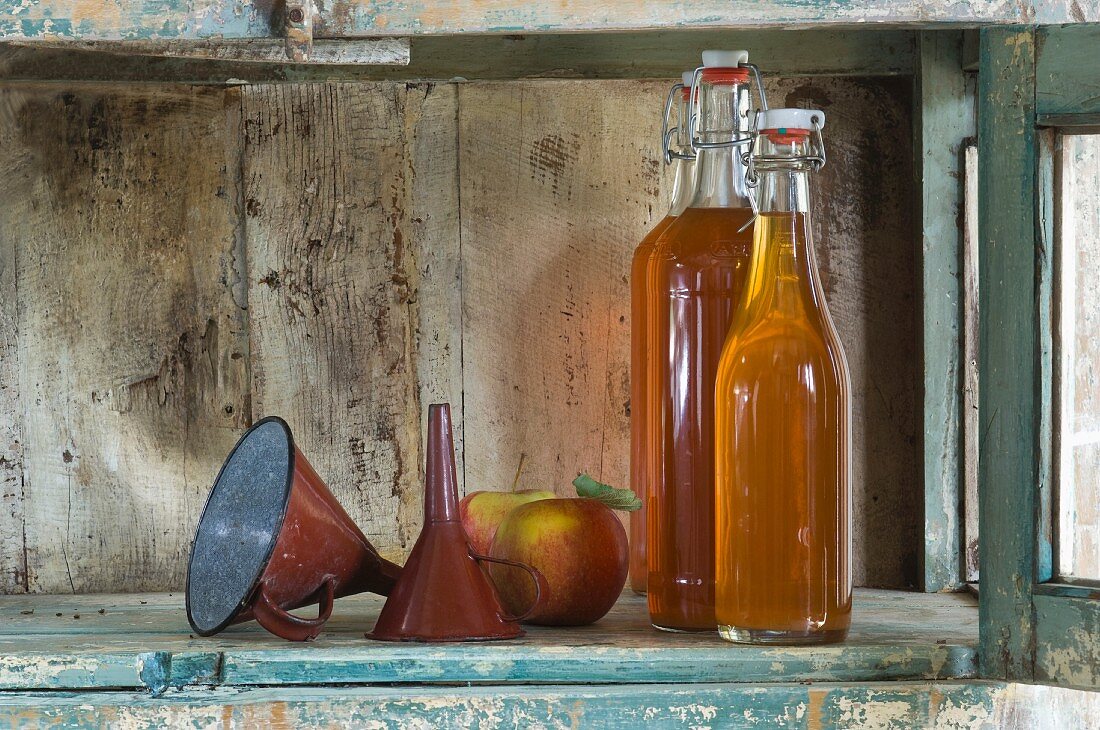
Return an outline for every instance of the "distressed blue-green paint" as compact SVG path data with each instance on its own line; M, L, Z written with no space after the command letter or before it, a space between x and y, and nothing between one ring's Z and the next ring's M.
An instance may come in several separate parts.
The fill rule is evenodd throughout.
M1095 595L1085 597L1077 596L1036 594L1034 598L1036 623L1036 647L1035 678L1039 681L1074 687L1093 689L1100 688L1100 602Z
M270 9L275 3L227 2L220 0L104 0L98 3L72 3L61 0L0 0L0 39L32 40L37 39L134 40L272 37Z
M222 671L223 654L219 651L207 651L175 650L170 653L170 659L169 670L166 677L165 686L171 688L178 688L199 685L217 685L223 682Z
M1038 29L1037 44L1036 100L1037 112L1042 115L1091 114L1100 114L1100 75L1097 64L1097 50L1100 46L1100 25L1082 25L1078 26L1064 26Z
M1064 579L1059 579L1059 582L1049 582L1036 585L1033 590L1036 595L1059 596L1066 596L1076 598L1085 598L1100 601L1100 586L1094 581L1068 582Z
M1036 680L1092 689L1100 688L1100 588L1096 584L1036 585L1033 597L1035 630L1035 676ZM1038 28L1035 88L1036 110L1042 122L1063 127L1096 124L1100 119L1100 26L1067 27ZM1046 129L1040 136L1044 143L1034 162L1040 171L1035 231L1039 240L1042 294L1039 303L1039 335L1044 345L1045 369L1038 385L1040 400L1050 401L1053 366L1051 312L1055 295L1050 265L1058 246L1053 223L1057 192L1054 187L1055 129ZM1049 580L1055 572L1051 563L1053 519L1051 489L1044 483L1039 510L1037 580ZM1053 443L1053 429L1048 416L1046 428L1040 431L1040 445L1049 450Z
M976 649L969 646L902 646L887 644L814 648L701 647L697 649L622 649L600 646L573 651L549 647L363 647L351 648L311 647L225 652L222 667L224 683L233 685L468 682L489 683L666 683L693 682L868 681L968 678L976 676Z
M138 687L157 692L192 685L364 684L469 682L502 684L635 683L924 680L969 678L976 676L977 608L970 596L858 589L856 593L852 635L844 644L818 647L751 647L730 645L714 635L667 635L649 627L644 598L627 593L603 621L588 627L558 628L530 627L527 637L509 642L427 645L367 641L362 634L374 623L383 600L368 594L339 600L334 617L316 643L292 644L273 637L252 623L232 627L214 638L191 636L179 596L12 596L0 598L0 689Z
M1035 123L1035 48L1033 27L982 28L979 82L979 166L980 394L981 432L979 449L981 614L981 676L1028 679L1032 676L1033 656L1032 586L1035 580L1035 545L1036 483L1039 476L1039 406L1036 395L1038 356L1035 215L1036 210Z
M290 688L168 693L158 698L132 693L99 693L93 696L50 693L0 696L0 721L84 728L124 724L201 728L224 724L242 727L374 727L398 724L403 727L541 727L552 728L589 727L633 728L712 727L732 728L765 727L797 728L850 727L912 728L934 726L946 730L996 727L998 707L1007 696L1003 684L971 682L965 683L784 684L755 687L697 684L672 687L665 685L638 685L607 688L564 687L374 688Z
M330 38L382 35L431 35L577 32L587 30L643 30L669 28L751 28L817 24L837 25L880 24L917 27L1022 22L1059 23L1100 19L1100 7L1071 0L1054 0L947 2L940 0L722 0L645 0L628 3L606 2L574 9L570 4L521 2L469 3L402 2L397 0L339 0L320 4L315 34ZM272 9L282 4L273 2L213 0L102 0L77 4L61 0L0 0L0 39L77 38L86 40L244 38L270 37L279 33L271 29Z
M143 686L149 689L153 695L158 695L164 692L168 685L169 676L171 672L172 656L170 652L158 651L145 654L139 657L139 675Z
M142 676L144 654L139 652L114 652L103 648L85 653L50 653L47 648L49 639L43 636L39 642L40 650L34 653L6 654L0 657L0 690L126 688L142 688L146 686Z
M932 27L943 24L1020 23L1042 16L1042 22L1072 22L1079 19L1067 3L1040 0L1033 2L945 2L937 0L771 0L764 2L748 0L681 0L670 2L601 3L575 11L571 6L548 3L502 3L487 7L472 3L444 13L432 2L336 0L330 12L322 14L317 30L327 35L387 33L411 34L557 32L595 29L624 30L660 27L740 27L870 23Z
M962 458L961 423L961 322L960 269L962 261L962 231L959 224L962 201L962 146L965 139L974 135L973 100L968 97L962 65L963 43L962 32L924 32L919 37L919 73L915 74L916 93L914 129L917 174L921 195L921 277L919 282L923 305L922 348L923 372L922 445L924 541L922 578L925 591L955 590L961 583L962 550L960 534Z
M1046 121L1091 123L1100 108L1100 87L1094 73L1100 66L1100 31L1092 27L982 30L980 128L982 283L982 413L987 422L980 457L982 480L982 548L981 663L983 676L1033 679L1095 689L1100 685L1100 600L1083 586L1043 586L1052 574L1051 512L1053 432L1052 417L1053 345L1052 324L1054 251L1053 131L1036 129L1042 113Z

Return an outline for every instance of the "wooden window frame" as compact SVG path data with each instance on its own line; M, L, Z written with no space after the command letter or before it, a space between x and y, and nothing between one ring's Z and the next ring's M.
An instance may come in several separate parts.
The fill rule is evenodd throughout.
M1055 241L1054 236L1054 163L1049 151L1055 128L1094 126L1100 119L1100 97L1095 97L1095 70L1100 64L1100 27L1093 25L1060 27L1009 26L984 28L981 32L979 87L980 404L981 434L979 457L981 544L980 660L982 676L1045 682L1089 688L1100 687L1100 585L1093 581L1053 581L1054 383L1053 333Z

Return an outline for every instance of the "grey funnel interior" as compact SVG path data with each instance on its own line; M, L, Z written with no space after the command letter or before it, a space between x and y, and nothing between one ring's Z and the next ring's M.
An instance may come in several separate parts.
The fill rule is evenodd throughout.
M198 526L189 564L186 594L188 618L193 628L202 635L216 633L230 623L262 574L274 547L283 519L289 494L292 469L293 444L289 429L283 421L273 418L260 421L242 437L223 466L212 488Z

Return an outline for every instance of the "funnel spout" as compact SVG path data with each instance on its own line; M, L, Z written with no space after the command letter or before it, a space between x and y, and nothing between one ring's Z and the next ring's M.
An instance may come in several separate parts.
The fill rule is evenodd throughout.
M424 505L424 524L454 521L460 521L457 494L457 480L449 404L434 404L429 406L428 419L426 482Z

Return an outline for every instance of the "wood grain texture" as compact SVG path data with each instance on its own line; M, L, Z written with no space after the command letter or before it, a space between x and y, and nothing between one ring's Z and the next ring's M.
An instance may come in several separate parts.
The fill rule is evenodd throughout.
M978 274L979 264L978 195L979 183L978 150L976 142L972 140L965 148L965 198L961 293L962 304L964 381L962 422L963 438L962 464L964 488L964 520L963 535L965 570L964 580L970 582L979 580L979 490L978 467L981 420L979 414L979 346Z
M86 87L75 93L46 87L5 88L0 106L0 155L8 172L2 184L6 223L0 236L4 250L17 246L18 338L25 480L26 588L33 591L95 591L123 585L136 589L169 587L182 583L193 526L216 468L249 416L247 348L242 303L233 293L237 273L236 136L228 119L226 91L175 87L146 88Z
M785 27L815 24L828 25L882 24L922 26L1023 22L1068 23L1100 20L1100 8L1081 0L852 0L840 4L823 0L792 2L788 0L642 0L630 3L600 1L578 4L560 3L531 4L514 0L492 0L474 3L451 0L423 0L402 3L361 0L339 0L321 5L312 27L318 37L476 33L567 32L585 30L620 30L670 27L713 28ZM59 0L4 0L0 37L36 39L74 38L111 40L120 39L181 39L269 37L281 24L281 6L257 0L229 4L212 0L167 0L153 4L140 0L88 0L76 3Z
M15 237L0 232L0 593L24 592L27 588L26 561L24 527L24 491L23 444L24 403L20 386L19 295L17 271L18 246ZM7 110L0 105L0 119L8 115ZM0 191L6 187L0 182ZM0 130L0 140L5 135Z
M1066 728L1085 728L1093 726L1100 715L1100 692L1040 684L1014 683L1006 686L998 707L997 718L1000 727L1010 730L1062 730Z
M402 558L419 531L421 497L421 383L432 396L456 404L455 422L461 423L461 397L449 359L453 341L447 296L456 296L457 235L453 231L454 168L454 87L413 87L389 83L249 87L243 92L245 201L253 394L257 415L279 414L288 420L303 451L374 545L388 557ZM423 328L418 297L422 274L440 292L428 295ZM431 346L433 354L422 367L416 361L418 340Z
M965 595L930 595L859 589L856 594L852 633L844 644L818 647L756 647L731 645L715 635L670 635L658 632L649 625L645 598L625 593L609 614L594 625L582 627L529 627L525 638L501 642L423 645L366 641L362 634L374 624L384 599L366 595L338 600L332 619L316 642L293 645L265 632L254 622L236 626L212 638L194 638L186 624L181 595L149 594L7 597L0 608L0 690L141 687L156 691L205 683L230 686L413 683L571 684L639 682L643 683L921 680L971 678L976 672L977 614L975 599Z
M1036 505L1040 454L1038 316L1039 311L1036 230L1035 39L1031 28L982 29L979 92L979 221L980 409L982 432L979 459L981 614L981 664L983 676L1030 679L1034 665L1032 586L1035 581Z
M275 64L292 67L315 65L382 65L393 66L408 65L410 56L410 43L408 38L389 37L341 40L311 40L308 46L308 56L290 61L286 39L234 39L220 38L196 41L162 40L94 41L68 40L10 41L14 45L25 45L29 47L51 47L69 50L98 52L114 56L196 59L237 62L245 69L250 64Z
M203 83L290 82L353 80L500 79L532 77L577 78L670 78L699 63L699 49L713 47L744 48L772 74L795 75L893 75L913 73L915 32L902 30L809 28L800 30L760 31L661 30L614 33L580 33L519 35L418 36L410 39L411 57L407 65L382 66L364 65L267 63L109 53L105 49L131 49L128 43L75 43L42 44L35 42L0 43L0 78L20 79L149 81L153 80ZM211 42L181 44L184 50L229 56L231 44ZM328 41L329 46L353 45L353 41ZM325 47L325 41L314 42L314 56Z
M923 382L922 433L923 535L922 585L926 591L953 590L960 584L962 557L960 537L961 491L962 365L961 346L960 267L962 263L962 196L963 142L975 134L974 101L967 93L966 77L962 71L963 33L923 32L920 38L920 73L916 76L915 131L917 176L920 187L920 288L923 313L922 340Z
M460 88L461 183L464 283L464 380L466 404L466 468L468 489L508 488L521 453L528 455L524 485L571 494L570 480L581 470L613 484L626 484L629 417L628 267L632 249L667 207L668 182L656 155L657 109L667 85L653 82L542 81L467 85ZM854 382L856 555L854 573L857 584L896 586L917 585L920 495L916 442L918 385L915 271L912 238L909 84L893 80L789 79L769 84L773 104L820 106L829 117L830 163L817 180L815 232L829 306L845 344Z
M1100 43L1100 27L1092 24L1078 27L1041 28L1037 30L1036 93L1036 113L1042 116L1054 116L1067 114L1092 116L1091 124L1096 124L1100 118L1100 81L1096 74L1096 48ZM1099 8L1100 4L1091 4Z
M602 687L555 686L529 687L283 688L204 690L188 690L157 697L129 692L73 693L13 693L0 698L0 720L24 725L74 728L125 727L258 727L286 730L299 727L331 727L354 728L401 727L554 728L594 727L609 728L712 728L784 727L811 730L836 727L853 729L931 727L941 730L1000 730L999 713L1008 712L1001 699L1006 693L1004 684L971 681L949 682L774 684L758 687L709 684ZM1078 716L1062 703L1065 718Z
M1100 688L1100 601L1094 590L1090 597L1035 595L1035 681L1095 690Z
M522 454L528 458L522 486L573 494L571 481L581 470L612 484L626 484L629 441L629 264L632 248L667 211L671 178L661 174L659 110L668 82L590 82L544 81L507 84L473 84L460 87L461 190L464 284L463 368L466 409L466 476L469 489L508 489Z

